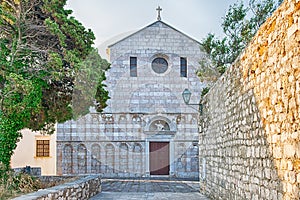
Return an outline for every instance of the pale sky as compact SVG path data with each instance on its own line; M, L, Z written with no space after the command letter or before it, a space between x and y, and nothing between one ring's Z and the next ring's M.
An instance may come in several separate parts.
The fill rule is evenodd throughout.
M210 32L220 36L222 34L221 27L222 17L224 17L230 5L232 5L239 0L68 0L67 8L73 10L73 15L87 28L91 28L96 37L95 46L99 48L101 56L106 57L103 54L105 47L114 41L116 37L120 39L125 34L138 30L156 21L157 19L157 13L156 9L159 5L162 7L161 20L170 25L197 40L200 41Z

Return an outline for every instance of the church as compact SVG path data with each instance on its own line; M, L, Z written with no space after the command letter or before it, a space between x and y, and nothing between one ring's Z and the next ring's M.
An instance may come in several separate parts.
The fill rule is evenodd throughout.
M200 49L200 43L166 23L162 21L160 14L161 9L159 6L157 21L108 46L108 51L111 67L106 73L107 80L105 81L110 98L107 103L108 105L102 113L91 110L90 113L76 120L72 120L57 125L57 175L86 174L100 174L106 177L140 177L159 176L163 175L182 178L197 178L199 174L198 145L198 106L187 105L182 98L182 92L187 88L192 94L190 102L195 104L199 103L201 93L206 84L200 81L195 72L200 68L199 62L204 55Z

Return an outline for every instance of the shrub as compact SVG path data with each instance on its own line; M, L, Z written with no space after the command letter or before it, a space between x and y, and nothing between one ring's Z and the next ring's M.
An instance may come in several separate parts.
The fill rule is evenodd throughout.
M0 199L6 199L17 196L20 194L32 192L37 190L42 187L41 186L41 182L36 178L28 174L24 173L16 173L11 170L2 174L0 178ZM4 165L0 163L0 171L4 166Z

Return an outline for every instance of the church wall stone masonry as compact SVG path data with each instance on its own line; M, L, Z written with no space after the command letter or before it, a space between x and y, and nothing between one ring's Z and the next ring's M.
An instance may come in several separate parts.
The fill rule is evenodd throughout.
M247 48L236 61L225 73L203 99L203 114L200 118L200 136L199 140L200 156L200 187L202 192L213 199L247 199L272 200L289 199L300 200L300 56L300 0L286 0L262 26Z
M200 49L200 44L196 41L162 21L159 16L157 21L109 46L111 67L106 75L106 84L111 98L108 102L108 106L103 113L97 113L93 111L77 120L69 121L57 126L57 168L58 174L85 174L94 173L109 177L138 177L156 175L166 175L185 178L199 178L198 143L198 116L197 107L192 108L184 103L181 94L186 87L193 93L191 102L195 103L199 102L202 89L206 87L206 83L200 82L195 72L199 67L199 61L203 55Z

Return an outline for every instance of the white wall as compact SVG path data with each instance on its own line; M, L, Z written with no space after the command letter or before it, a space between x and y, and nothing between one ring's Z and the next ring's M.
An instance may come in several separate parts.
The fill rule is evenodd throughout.
M52 135L43 135L37 132L33 132L29 129L25 129L20 132L22 133L23 137L18 143L11 160L11 166L12 168L16 168L28 166L35 167L41 167L41 171L42 175L56 175L56 132ZM44 140L42 139L49 140L50 140L50 157L36 157L36 140Z

